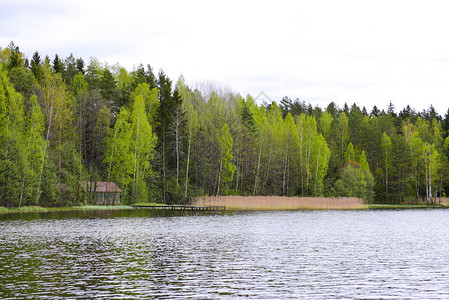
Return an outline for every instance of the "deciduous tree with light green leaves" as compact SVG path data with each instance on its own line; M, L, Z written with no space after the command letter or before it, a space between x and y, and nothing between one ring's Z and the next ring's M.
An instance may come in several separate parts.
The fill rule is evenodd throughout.
M295 162L299 154L299 141L298 134L293 117L289 112L284 120L283 133L283 155L282 188L283 186L282 195L284 196L288 196L295 193L297 191L292 190L292 185L294 189L294 182L291 182L291 178L294 177L294 173L296 173L297 169L295 166Z
M107 141L107 147L105 155L105 162L108 166L107 177L107 181L114 181L121 187L125 194L124 197L129 197L131 191L128 188L132 180L132 175L134 170L133 159L133 154L131 147L131 125L129 121L129 114L126 108L122 107L117 117L117 119L112 132Z
M305 116L305 114L302 114L298 117L297 124L299 155L299 167L300 177L301 195L304 196L321 195L322 191L322 182L327 170L329 158L330 158L330 150L325 139L318 131L317 123L314 117Z
M237 167L232 163L233 157L232 150L233 144L233 140L231 134L230 134L228 125L225 123L222 128L220 134L218 138L218 143L220 147L221 154L220 155L220 169L218 178L217 191L217 195L221 194L220 193L220 187L224 186L225 193L228 189L228 185L233 179L234 173Z
M183 110L186 114L187 124L187 133L188 135L187 140L188 146L187 146L186 169L185 173L184 194L184 198L187 199L188 195L189 176L190 166L191 162L190 161L192 146L194 139L199 128L199 124L198 115L194 108L192 101L192 93L184 82L184 78L181 76L177 83L177 88L182 99Z
M335 186L336 193L338 196L351 197L357 197L361 198L366 199L367 187L367 183L363 172L359 164L352 162L346 165L340 175L340 178L336 181Z
M39 173L42 162L45 158L44 153L45 145L45 141L43 137L44 129L44 120L40 105L38 103L36 95L30 98L31 106L31 110L28 124L26 125L25 134L25 159L27 166L23 174L21 186L21 192L19 202L19 207L23 204L33 204L32 197L37 187Z
M154 155L154 150L157 140L147 119L147 115L145 109L144 99L142 95L137 95L134 100L133 109L131 117L130 149L132 153L133 170L132 201L147 201L148 191L144 180L153 173L150 166L150 162Z

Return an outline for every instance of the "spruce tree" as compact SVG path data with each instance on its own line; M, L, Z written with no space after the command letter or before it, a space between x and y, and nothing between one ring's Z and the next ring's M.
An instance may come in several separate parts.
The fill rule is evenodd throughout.
M58 55L59 54L55 54L55 57L53 61L53 65L52 67L54 72L62 74L64 70L64 64L60 59Z
M40 56L38 52L39 51L35 51L32 58L31 63L31 70L35 78L39 83L42 79L43 74L41 65L42 63Z

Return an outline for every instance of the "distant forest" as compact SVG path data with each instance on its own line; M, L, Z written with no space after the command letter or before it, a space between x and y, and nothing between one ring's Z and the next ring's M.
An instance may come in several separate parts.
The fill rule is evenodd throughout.
M189 88L182 75L175 83L161 70L156 74L149 64L129 71L119 65L103 64L93 58L87 63L81 58L42 57L37 51L29 58L12 42L5 48L0 48L0 206L12 207L28 205L65 206L85 204L81 182L92 181L114 181L123 190L122 202L126 204L141 202L185 203L197 195L259 195L351 197L361 197L368 203L434 203L449 190L449 109L443 119L433 108L419 112L408 106L398 112L391 102L385 109L374 106L370 112L354 104L341 107L332 102L325 108L285 97L279 102L257 104L250 95L245 97L213 84L200 84Z

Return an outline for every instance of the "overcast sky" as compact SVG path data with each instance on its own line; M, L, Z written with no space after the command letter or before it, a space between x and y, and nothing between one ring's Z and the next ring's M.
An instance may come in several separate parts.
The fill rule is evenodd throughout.
M200 81L211 81L228 86L242 95L250 94L255 98L261 91L273 100L279 101L284 96L307 101L324 108L332 100L341 107L346 102L350 105L354 102L371 110L373 104L384 110L391 100L398 112L408 104L419 111L427 109L432 103L440 114L445 114L449 106L449 1L382 1L309 0L305 1L255 1L233 0L224 1L180 0L140 1L135 0L115 1L78 0L74 1L48 0L0 0L0 47L5 48L12 39L29 58L37 49L42 57L47 53L53 60L55 52L64 59L71 53L88 61L91 56L110 64L119 63L130 71L140 64L151 64L157 72L161 67L175 82L181 73L188 83Z

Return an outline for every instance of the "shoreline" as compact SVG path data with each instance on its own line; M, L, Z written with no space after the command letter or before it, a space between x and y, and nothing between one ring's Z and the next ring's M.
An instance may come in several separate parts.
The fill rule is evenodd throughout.
M86 211L117 210L124 210L133 209L133 207L129 205L86 205L82 206L62 207L50 207L30 206L26 206L10 208L0 207L0 215L5 214L40 213L61 212L68 211L66 212L73 211Z
M252 207L238 206L226 206L226 211L292 211L296 210L300 211L325 210L394 210L423 209L448 209L449 206L445 205L405 204L365 204L361 206L347 207L333 207L335 208L327 207L328 208L314 206L288 207L280 207L256 206ZM30 206L26 206L11 208L0 207L0 215L11 214L42 213L80 211L97 211L120 210L134 210L134 205L86 205L84 206L62 207L50 207ZM159 206L165 204L155 203L141 203L138 205L147 206Z

